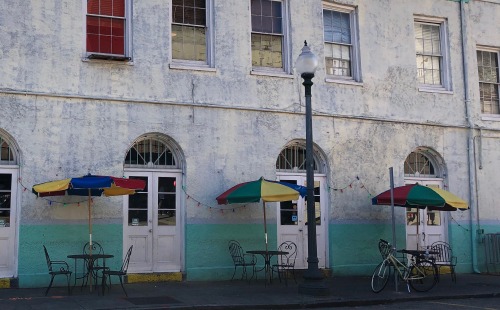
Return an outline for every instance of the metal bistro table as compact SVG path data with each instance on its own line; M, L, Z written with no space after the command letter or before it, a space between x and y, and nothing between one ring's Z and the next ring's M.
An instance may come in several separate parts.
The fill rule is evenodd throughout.
M438 252L429 250L412 250L402 249L397 251L397 252L411 255L419 259L424 258L428 260L431 258L430 255L435 255L439 254Z
M272 283L272 275L271 260L273 256L284 255L288 254L289 253L285 251L267 250L249 250L251 251L247 251L247 253L252 254L256 254L261 255L264 259L264 267L261 269L255 271L260 271L265 270L266 282L267 283L268 278L270 283Z
M106 266L106 258L114 258L114 255L108 254L73 254L66 257L74 260L75 264L75 275L74 286L76 286L77 279L82 279L82 287L86 277L89 283L90 292L92 292L92 279L94 272L94 266L95 262L99 259L103 259L103 268L107 267ZM77 277L77 260L83 260L86 267L86 269L81 277ZM97 279L95 284L97 286Z

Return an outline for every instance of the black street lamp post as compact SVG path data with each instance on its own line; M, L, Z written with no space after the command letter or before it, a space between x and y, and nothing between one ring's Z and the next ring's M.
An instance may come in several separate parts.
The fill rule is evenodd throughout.
M314 171L312 121L311 93L312 79L318 65L318 60L316 55L309 48L304 40L304 46L301 53L297 59L296 68L304 80L303 84L305 88L306 116L306 175L307 195L306 199L307 209L308 257L307 259L308 267L304 274L304 282L299 285L299 293L314 295L325 295L328 291L326 285L323 280L323 276L318 267L316 229L314 187Z

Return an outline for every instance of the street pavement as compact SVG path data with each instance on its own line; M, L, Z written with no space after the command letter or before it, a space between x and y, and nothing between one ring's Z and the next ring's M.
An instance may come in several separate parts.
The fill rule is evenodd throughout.
M449 275L442 275L440 280L434 288L428 292L408 292L405 283L399 282L397 291L394 282L391 278L386 288L378 294L372 292L370 286L371 277L348 277L332 276L325 279L324 284L327 289L327 294L323 296L304 295L298 292L298 284L288 280L288 286L276 280L270 285L262 280L244 281L240 280L211 282L187 281L175 282L142 283L124 284L129 297L126 297L119 284L113 285L111 291L103 296L97 291L89 292L88 288L76 287L68 297L66 287L55 287L50 290L48 296L44 296L45 288L27 289L0 289L0 310L21 309L163 309L290 309L348 307L358 307L378 305L393 305L399 303L460 299L500 297L500 276L480 274L457 274L457 283L453 283ZM302 282L302 277L296 281Z

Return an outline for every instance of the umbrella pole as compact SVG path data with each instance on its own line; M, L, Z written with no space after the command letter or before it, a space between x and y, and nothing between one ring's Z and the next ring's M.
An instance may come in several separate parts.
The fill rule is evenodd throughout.
M267 226L266 214L265 205L265 201L263 201L263 208L264 220L264 224L265 240L265 247L266 253L268 250L268 243Z
M389 167L390 179L390 187L391 205L391 209L392 219L391 217L392 223L392 236L393 246L396 250L396 243L395 222L395 218L394 197L394 182L393 171L393 167ZM395 289L397 293L398 291L398 274L395 270L394 275Z
M92 255L92 233L91 214L91 190L89 187L88 192L88 216L89 236L89 254ZM92 292L92 284L93 286L92 279L93 275L89 273L90 292Z

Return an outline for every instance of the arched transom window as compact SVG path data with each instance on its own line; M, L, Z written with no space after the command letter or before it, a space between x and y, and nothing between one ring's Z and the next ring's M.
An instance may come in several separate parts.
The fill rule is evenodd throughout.
M430 158L420 152L413 152L408 155L405 161L404 166L404 172L405 176L410 177L437 177L437 172Z
M5 165L16 165L17 163L17 159L14 151L11 146L11 145L4 137L0 136L0 143L1 147L0 158L0 164Z
M134 142L127 154L125 160L125 167L132 168L150 167L167 169L179 168L179 164L175 154L172 150L167 141L161 138L155 137L150 137L146 136Z
M286 172L306 172L306 149L302 145L298 144L294 144L288 146L281 151L276 162L276 167L277 171ZM317 154L315 152L313 155L314 163L313 167L315 173L319 173L318 164Z

